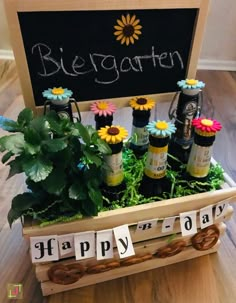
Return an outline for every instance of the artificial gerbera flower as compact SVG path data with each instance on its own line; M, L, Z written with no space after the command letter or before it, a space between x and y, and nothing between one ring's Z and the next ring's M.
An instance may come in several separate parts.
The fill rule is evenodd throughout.
M111 115L110 116L115 112L116 108L116 107L113 103L104 101L95 101L97 102L92 103L90 107L91 111L96 115L103 116Z
M102 127L99 131L98 129L98 134L101 139L105 141L109 144L114 144L122 142L128 135L128 133L126 129L120 126L115 126L111 125L113 126L108 126Z
M152 135L158 137L164 137L171 136L176 130L176 128L173 123L164 121L165 120L156 120L158 121L153 121L148 123L147 128L148 132Z
M205 87L205 83L204 83L201 81L200 81L193 79L185 79L187 80L182 80L177 82L177 85L182 89L200 89Z
M124 43L128 46L130 43L133 44L134 44L136 38L137 41L139 39L138 35L141 35L141 31L139 30L143 27L139 24L140 20L135 18L137 17L134 14L131 18L130 14L127 14L126 17L123 15L121 16L121 20L117 19L117 25L114 26L115 30L114 35L118 37L115 39L121 42L121 44L125 44Z
M216 132L221 130L222 126L217 120L210 119L206 118L196 118L198 119L193 119L192 124L195 128L195 132L201 135L206 136L214 136Z
M73 93L71 92L73 91L66 89L68 88L56 87L53 88L50 88L42 92L43 96L49 100L59 101L64 100L71 97Z
M129 103L132 108L136 110L150 110L154 107L155 103L155 101L151 99L143 97L136 97L132 99L131 99Z

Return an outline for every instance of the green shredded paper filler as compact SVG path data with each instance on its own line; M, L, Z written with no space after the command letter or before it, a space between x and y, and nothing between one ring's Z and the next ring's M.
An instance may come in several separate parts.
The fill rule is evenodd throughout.
M171 191L162 195L162 197L156 196L157 197L146 198L138 192L139 185L142 179L146 159L146 155L139 159L138 160L131 150L126 147L123 152L123 162L126 188L120 201L110 201L103 197L109 207L102 207L99 211L105 211L148 203L163 200L191 195L219 189L224 180L223 174L224 172L220 164L212 165L210 169L207 182L201 182L194 180L185 180L181 177L186 170L186 165L181 163L179 160L170 155L167 155L173 160L179 162L179 171L172 171L168 166L167 172L167 176L171 181L172 186ZM45 219L41 220L40 226L44 226L62 222L68 222L82 218L82 214L77 214L71 217L61 216L54 220L49 220ZM32 215L34 214L29 211L27 215ZM48 208L45 213L49 210Z

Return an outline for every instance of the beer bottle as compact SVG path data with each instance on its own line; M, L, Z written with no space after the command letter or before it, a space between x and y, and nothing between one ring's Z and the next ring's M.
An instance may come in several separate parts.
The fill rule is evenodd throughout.
M66 88L58 87L53 87L55 88L50 88L42 92L43 96L43 97L48 98L47 99L44 104L44 113L45 115L47 111L47 107L49 104L49 110L53 110L58 114L60 118L65 119L69 119L73 122L75 117L73 117L72 104L73 102L75 106L78 114L77 120L81 121L81 117L80 113L79 108L75 99L71 98L72 94L73 94L72 91Z
M200 116L201 111L202 95L200 94L201 90L205 85L202 81L200 81L193 79L187 79L176 82L182 92L178 93L172 102L169 111L169 119L175 118L175 125L177 129L175 133L172 137L169 146L169 154L175 157L183 163L186 164L188 160L191 147L193 140L193 133L192 120L196 117ZM169 156L168 161L172 168L173 169L178 169L179 163L175 161ZM174 101L177 96L179 96L176 111L172 109Z
M176 129L173 123L158 120L151 122L147 125L147 129L149 133L149 144L146 162L144 172L143 178L140 185L139 192L146 197L162 196L163 192L169 192L171 187L170 181L166 178L167 158L168 145L170 138L171 134L175 132Z
M132 115L133 115L132 129L130 146L129 146L133 151L137 158L141 156L147 151L149 142L149 134L146 128L147 125L149 121L151 108L152 109L154 107L155 103L154 101L145 97L137 97L130 100L130 106L132 107L133 111Z
M110 126L112 125L113 117L113 115L116 109L116 107L113 103L105 101L97 101L93 103L92 103L90 107L91 111L95 114L95 119L96 127L95 125L96 130L99 130L101 127Z
M187 172L191 179L195 179L199 181L205 181L207 178L209 172L212 153L212 149L215 138L216 132L220 131L222 127L218 121L212 119L202 118L197 118L192 121L193 126L195 131L194 136L194 142L192 146L189 158L187 165Z
M106 165L104 173L104 182L102 186L102 192L105 197L111 202L120 200L126 187L124 179L124 175L123 166L122 156L123 140L127 137L128 133L125 128L119 126L115 126L107 126L103 127L98 130L98 134L101 139L107 142L111 149L112 153L111 155L105 155L104 160Z

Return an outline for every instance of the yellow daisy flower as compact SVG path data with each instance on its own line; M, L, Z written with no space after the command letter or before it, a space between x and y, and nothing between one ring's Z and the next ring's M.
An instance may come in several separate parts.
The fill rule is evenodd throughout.
M98 134L101 139L105 141L109 144L116 144L122 142L128 135L128 133L126 129L120 126L115 126L111 125L113 126L105 126L98 130Z
M126 44L128 47L129 43L134 44L135 40L139 40L139 37L137 37L143 33L139 30L143 27L139 24L140 20L135 18L137 17L134 14L131 18L130 14L127 14L126 17L123 15L121 16L121 20L117 19L117 25L114 26L115 30L114 35L118 37L115 38L122 43L120 44Z
M150 110L154 107L155 103L155 101L151 99L144 97L136 97L132 99L131 99L129 103L132 108L136 110Z

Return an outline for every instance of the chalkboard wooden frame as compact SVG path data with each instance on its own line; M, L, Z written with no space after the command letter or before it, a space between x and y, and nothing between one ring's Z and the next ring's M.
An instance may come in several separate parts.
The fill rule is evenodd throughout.
M45 0L5 0L5 7L8 20L12 44L18 72L20 80L25 103L25 106L31 108L37 113L42 113L42 106L36 106L35 104L33 90L25 52L21 30L18 17L18 12L35 12L58 11L67 11L112 10L124 10L147 9L184 9L193 8L198 10L195 25L194 34L192 38L192 42L187 69L186 78L194 78L196 74L197 65L202 43L204 30L208 12L209 0L145 0L147 1L132 0L128 1L124 0L117 1L101 0L89 0L85 1L75 0L66 1L62 0L55 0L51 1ZM172 99L173 93L167 93L148 95L158 101L164 101ZM119 107L127 106L130 96L112 99ZM88 110L91 101L87 101L79 103L80 110Z

